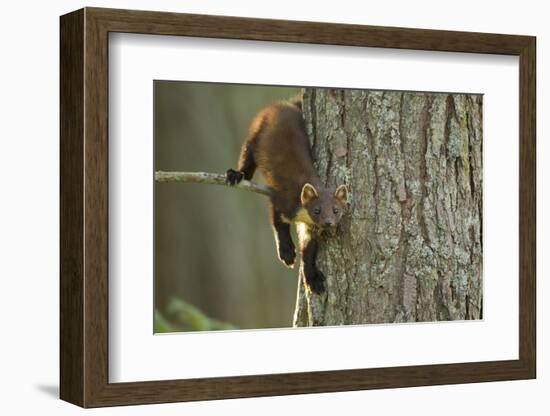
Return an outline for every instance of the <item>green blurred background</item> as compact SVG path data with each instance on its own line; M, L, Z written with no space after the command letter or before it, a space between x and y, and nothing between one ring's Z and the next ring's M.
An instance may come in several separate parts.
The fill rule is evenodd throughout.
M260 195L219 186L181 183L157 183L155 187L155 332L250 328L291 327L296 294L298 270L287 269L277 258L275 244L268 218L267 197ZM298 88L272 87L173 81L154 81L155 149L155 170L174 171L202 171L220 173L231 167L236 168L239 152L252 119L259 110L273 101L289 98L301 92ZM253 180L261 182L261 176L258 172Z

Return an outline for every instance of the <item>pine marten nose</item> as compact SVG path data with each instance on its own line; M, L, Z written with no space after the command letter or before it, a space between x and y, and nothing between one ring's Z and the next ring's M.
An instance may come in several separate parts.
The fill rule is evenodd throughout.
M333 221L329 220L328 220L324 222L323 226L329 228L327 227L332 227L336 224Z

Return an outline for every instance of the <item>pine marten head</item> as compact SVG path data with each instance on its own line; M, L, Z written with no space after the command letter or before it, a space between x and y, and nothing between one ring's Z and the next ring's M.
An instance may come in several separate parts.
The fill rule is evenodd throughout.
M307 212L308 221L304 221L312 224L321 229L328 229L336 227L340 220L347 206L348 196L348 189L346 185L340 185L335 192L329 189L316 189L313 185L306 183L303 187L301 193L301 199L302 209Z

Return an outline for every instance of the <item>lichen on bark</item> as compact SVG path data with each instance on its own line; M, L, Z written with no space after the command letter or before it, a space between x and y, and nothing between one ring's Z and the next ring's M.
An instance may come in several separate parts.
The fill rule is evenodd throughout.
M301 278L298 287L294 326L307 326L476 319L482 316L482 95L327 89L304 89L303 108L314 161L322 181L333 187L345 182L351 191L349 209L335 234L322 236L317 262L318 267L326 275L326 293L320 296L314 295L305 290Z

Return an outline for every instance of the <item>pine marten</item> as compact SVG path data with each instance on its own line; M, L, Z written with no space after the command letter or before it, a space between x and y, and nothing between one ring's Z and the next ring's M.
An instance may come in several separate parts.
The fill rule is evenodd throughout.
M241 149L237 170L228 169L226 173L227 184L234 185L245 179L250 181L258 167L271 191L269 212L279 259L287 266L293 268L295 260L295 246L290 235L290 224L296 224L299 238L303 273L307 287L313 292L319 294L325 290L324 282L325 276L316 268L316 257L318 246L317 237L322 230L336 227L347 205L348 189L346 185L340 185L335 191L324 188L314 167L302 112L301 98L295 98L288 101L274 103L259 112L252 121L248 135Z

